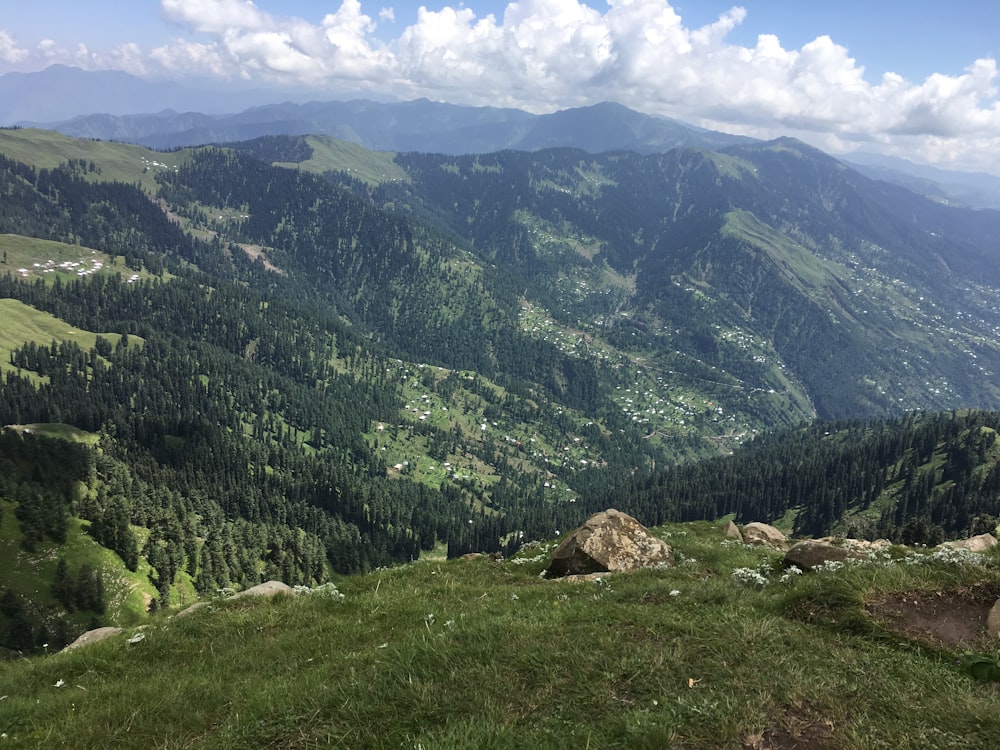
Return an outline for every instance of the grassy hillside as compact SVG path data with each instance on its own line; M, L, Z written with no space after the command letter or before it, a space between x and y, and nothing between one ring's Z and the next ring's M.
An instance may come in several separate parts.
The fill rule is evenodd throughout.
M47 346L53 342L72 341L85 350L93 349L98 335L102 336L113 345L117 344L121 336L116 333L95 333L77 328L50 314L38 310L17 300L7 298L0 300L0 317L5 323L0 329L0 373L17 370L10 363L10 353L27 342L34 342L40 345Z
M44 169L52 169L70 160L82 160L86 163L82 171L92 180L116 181L141 184L146 191L155 192L156 187L155 176L157 172L175 168L187 160L190 150L161 153L143 147L119 143L70 138L55 132L30 128L0 130L0 151L10 158ZM96 169L90 170L87 166L91 161Z
M298 164L299 168L320 173L331 171L343 171L370 185L377 185L391 181L409 182L408 174L395 163L395 153L371 151L354 144L327 136L308 136L305 140L313 150L311 158Z
M50 283L57 279L63 282L94 275L120 274L123 278L137 281L153 278L149 271L133 269L125 265L121 256L112 257L94 248L13 234L0 234L0 256L3 260L0 273L9 274L31 281L41 278Z
M478 559L424 562L354 577L306 596L221 601L187 616L165 620L84 649L5 664L0 673L6 739L20 747L133 747L194 748L290 747L557 748L583 747L776 748L987 748L1000 730L1000 700L993 684L974 679L995 656L980 633L980 618L1000 593L999 556L956 555L893 548L866 562L804 575L782 573L777 552L722 541L718 525L698 523L656 529L673 546L680 562L669 569L574 583L539 579L553 543L532 548L501 564ZM899 621L904 602L920 602L924 629ZM941 610L965 618L962 637L940 628ZM965 652L978 650L979 664Z

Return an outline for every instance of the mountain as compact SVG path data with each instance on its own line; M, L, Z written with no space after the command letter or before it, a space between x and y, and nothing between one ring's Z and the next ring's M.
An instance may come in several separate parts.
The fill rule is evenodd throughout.
M1000 177L984 173L950 171L913 163L908 160L874 154L856 153L848 156L845 161L866 176L896 184L937 201L974 208L985 208L1000 210Z
M0 76L0 124L10 125L22 122L51 122L65 120L89 113L106 113L110 115L124 115L137 112L159 112L166 109L197 110L209 113L217 113L246 108L270 99L274 95L264 91L200 88L185 86L172 82L153 82L119 71L87 71L63 65L53 65L40 72L26 73L8 73Z
M376 152L323 136L268 136L227 147L159 151L29 129L0 130L0 373L0 530L10 611L30 626L33 649L94 619L138 623L150 608L169 607L271 577L308 586L441 552L514 551L526 540L550 538L611 503L649 522L727 516L784 523L812 535L845 529L926 539L964 534L996 519L994 411L1000 407L997 237L1000 213L948 207L863 175L792 138L650 154L554 149L463 156ZM921 411L947 412L927 421L906 416Z
M327 135L357 143L371 150L436 152L449 154L482 153L506 149L535 150L554 146L575 147L590 151L633 150L645 153L664 151L680 146L713 148L749 140L741 137L694 128L671 120L644 115L612 103L566 110L547 115L533 115L519 110L484 107L465 107L422 100L398 103L379 103L365 100L275 104L251 108L238 114L209 116L197 113L165 111L147 115L89 115L46 126L70 136L125 141L162 149L213 143L242 141L265 135Z
M657 155L626 153L594 156L568 150L461 157L402 154L395 159L408 175L375 189L375 200L445 226L495 262L522 275L529 289L566 324L641 350L645 359L675 373L679 367L665 364L669 351L700 367L730 372L748 393L783 393L798 415L806 402L821 416L833 418L895 411L901 408L943 408L995 402L994 376L1000 366L994 334L998 322L992 303L999 282L994 234L1000 227L1000 214L948 208L893 186L867 179L825 154L785 138L769 143L732 146L717 152L681 149Z

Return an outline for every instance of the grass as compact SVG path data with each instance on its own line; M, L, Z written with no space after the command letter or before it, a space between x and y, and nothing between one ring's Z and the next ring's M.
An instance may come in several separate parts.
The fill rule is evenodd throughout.
M526 551L516 561L427 561L340 581L343 603L325 595L230 600L181 618L155 620L135 645L120 637L86 649L7 664L0 669L0 695L5 695L1 730L17 747L206 747L495 748L636 747L740 748L786 736L821 740L824 748L990 747L1000 727L998 690L961 673L947 650L925 647L887 632L864 615L864 601L889 591L960 586L997 579L997 558L967 565L864 564L779 582L776 552L720 543L718 526L702 523L658 529L679 552L675 568L577 583L538 579L552 545ZM736 567L764 568L771 581L763 588L741 585L731 574Z
M39 435L56 438L92 446L96 446L100 438L98 434L86 431L64 423L35 423L24 425L7 425L8 428L21 432L29 432Z
M106 618L109 623L117 625L136 625L145 619L145 596L155 596L156 592L148 580L148 565L134 573L128 571L119 557L94 541L85 531L85 523L74 517L69 522L66 542L60 545L47 541L40 544L36 553L29 553L20 548L21 532L15 516L15 502L0 500L0 590L8 588L50 611L62 610L48 589L53 579L59 558L65 559L70 570L76 572L84 563L101 572L106 588ZM82 627L89 621L90 613L76 613L70 617Z
M0 130L0 152L11 158L39 168L52 169L72 159L83 159L96 165L97 171L84 173L87 179L98 181L117 181L132 184L138 183L149 193L155 193L157 186L155 180L156 172L174 168L184 163L191 153L190 149L166 153L156 152L143 147L121 143L71 138L55 132L31 128Z
M321 173L333 170L345 172L367 184L374 186L393 181L410 182L410 176L394 162L395 153L370 151L352 143L327 136L307 136L306 141L313 149L313 154L310 159L299 164L291 164L279 163L278 166L294 166L307 171Z
M112 257L98 250L78 245L11 234L0 234L0 255L4 260L0 267L0 273L9 274L31 281L41 278L50 284L57 278L64 283L80 279L81 273L107 275L119 274L126 279L135 276L139 281L154 278L148 271L137 271L125 265L122 256Z
M0 374L10 371L19 372L10 362L10 356L13 351L29 341L48 346L53 341L74 341L86 352L94 347L97 336L100 335L116 346L121 336L117 333L104 333L98 334L77 328L50 314L36 309L17 300L0 298L0 320L4 320L0 332ZM138 337L130 337L130 342L136 343L142 342ZM33 379L38 383L42 380L36 374Z

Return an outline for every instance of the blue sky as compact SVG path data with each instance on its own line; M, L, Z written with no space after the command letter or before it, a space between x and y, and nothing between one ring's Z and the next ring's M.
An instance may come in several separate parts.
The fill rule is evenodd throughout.
M316 0L0 0L0 73L38 70L57 62L91 69L115 68L152 79L195 79L227 85L264 86L405 99L421 96L460 104L513 106L540 112L612 99L643 112L674 117L703 126L761 137L792 134L834 153L864 150L895 154L948 167L1000 171L1000 73L1000 1L954 0L947 4L908 0L843 0L819 3L805 0L747 0L739 5L711 0L618 0L584 3L579 0L474 0L421 4L413 1Z

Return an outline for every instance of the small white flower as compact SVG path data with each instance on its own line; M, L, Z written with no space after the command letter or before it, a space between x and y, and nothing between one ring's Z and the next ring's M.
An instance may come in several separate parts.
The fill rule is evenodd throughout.
M798 575L802 575L803 571L798 566L792 565L782 574L780 578L780 582L785 583L792 579L793 577Z
M680 590L675 589L668 592L671 597L679 596L681 594Z
M60 679L55 683L54 687L59 688L65 685L64 679Z
M759 571L752 568L737 568L733 570L732 575L735 580L743 584L759 586L766 586L768 582L766 577Z
M516 601L520 599L516 593L512 593L510 599L511 597L511 601Z

